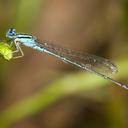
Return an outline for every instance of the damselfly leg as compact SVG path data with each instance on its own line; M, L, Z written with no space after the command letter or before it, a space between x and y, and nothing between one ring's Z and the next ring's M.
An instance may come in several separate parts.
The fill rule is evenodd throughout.
M20 43L16 41L12 42L11 42L10 46L12 46L14 44L16 49L16 51L15 49L12 53L14 54L15 53L20 53L20 55L14 56L13 55L13 59L20 58L24 56L24 54L20 46Z

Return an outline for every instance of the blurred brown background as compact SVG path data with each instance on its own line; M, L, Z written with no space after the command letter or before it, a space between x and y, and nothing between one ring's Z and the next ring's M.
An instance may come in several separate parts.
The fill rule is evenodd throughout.
M92 53L115 61L119 61L123 58L127 59L128 47L127 38L128 4L127 0L35 0L31 1L19 0L0 0L0 24L1 28L0 33L2 39L5 39L5 34L9 27L15 27L18 32L30 33L42 40L47 40L61 46L80 51ZM13 123L8 127L17 128L100 128L128 128L127 119L127 91L119 87L114 86L110 82L102 87L85 92L71 94L66 96L44 109L28 117ZM60 78L70 73L74 74L80 71L78 69L66 64L51 56L43 54L23 46L22 48L25 55L23 58L13 60L8 62L1 58L0 65L1 74L0 75L0 104L1 112L5 110L10 106L17 103L38 92L40 89L47 88L49 84ZM119 78L120 81L126 83L128 82L127 77ZM86 71L85 74L89 74ZM93 75L92 80L93 82Z

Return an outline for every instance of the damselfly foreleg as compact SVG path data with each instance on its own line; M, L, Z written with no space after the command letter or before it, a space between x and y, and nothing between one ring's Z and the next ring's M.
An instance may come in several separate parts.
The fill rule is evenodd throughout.
M16 48L17 49L12 52L13 54L16 53L20 53L22 55L14 56L13 59L20 58L24 56L24 54L20 46L20 43L14 40L15 41L10 43L12 44L9 44L12 46L13 43L14 43L14 44Z

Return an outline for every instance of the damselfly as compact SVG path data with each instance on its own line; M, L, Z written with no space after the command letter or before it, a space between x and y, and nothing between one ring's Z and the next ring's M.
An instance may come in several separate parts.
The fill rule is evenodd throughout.
M66 62L74 65L78 67L86 70L104 78L105 79L109 80L117 85L118 85L126 89L128 89L128 86L114 80L106 74L106 72L115 73L118 71L117 67L108 59L107 59L97 56L87 53L83 53L74 51L69 49L59 47L48 42L44 41L40 42L37 38L31 35L27 34L17 33L15 29L11 28L11 30L10 28L6 34L6 37L12 40L14 43L16 47L16 51L12 52L20 52L21 54L21 56L14 57L17 58L24 56L24 54L20 46L20 45L24 45L32 48L38 51L47 53L51 55L55 56L60 59Z

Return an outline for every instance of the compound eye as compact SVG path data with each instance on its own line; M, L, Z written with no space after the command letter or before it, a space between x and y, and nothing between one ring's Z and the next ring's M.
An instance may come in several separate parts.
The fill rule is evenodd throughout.
M6 37L11 38L13 38L16 34L16 30L12 28L10 28L6 34Z
M15 35L16 31L15 29L11 28L9 30L10 35L13 35L11 36Z

